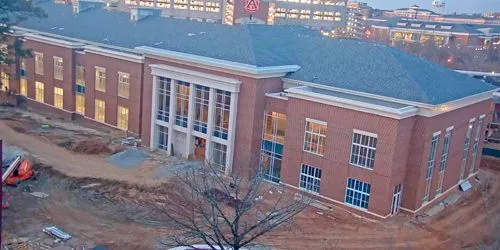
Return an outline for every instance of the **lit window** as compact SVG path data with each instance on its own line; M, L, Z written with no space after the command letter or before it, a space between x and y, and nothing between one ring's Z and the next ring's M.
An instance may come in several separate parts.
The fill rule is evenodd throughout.
M304 151L309 152L314 154L323 155L325 149L326 137L327 123L322 121L318 121L307 118L306 121L304 141Z
M118 118L117 127L123 130L128 130L128 129L129 109L125 107L121 106L118 106Z
M436 195L437 195L441 194L444 177L444 174L447 167L448 161L449 146L451 141L452 132L453 130L452 129L448 129L444 137L444 143L442 152L441 157L439 172L439 174L438 187L436 191Z
M428 159L426 171L426 179L425 177L426 182L426 186L424 196L422 201L426 203L429 199L430 189L432 181L433 170L435 165L435 160L438 142L439 142L440 134L439 132L433 135L431 143L431 147Z
M178 81L176 85L177 86L176 91L177 89L177 104L176 108L175 125L188 128L187 127L189 108L190 83L185 82L181 81Z
M54 105L56 108L63 109L63 90L62 88L54 87Z
M76 96L75 100L76 112L77 112L83 115L85 114L85 95L78 93L76 93L75 98Z
M27 80L23 78L21 78L20 81L20 94L24 96L27 96Z
M35 100L39 102L44 102L44 84L41 82L36 81L35 88Z
M347 203L364 209L368 209L371 185L367 183L366 183L352 178L348 178L347 183L345 201Z
M227 91L217 90L216 93L216 102L215 119L215 123L213 135L220 138L225 139L229 138L228 137L229 116L230 110L231 93Z
M475 164L477 157L478 152L479 142L481 136L482 126L484 121L484 117L480 117L478 123L476 130L476 132L473 147L473 152L471 165L469 170L469 174L472 174L474 170Z
M353 134L350 163L355 166L371 169L373 169L375 160L376 149L377 141L377 135L361 131L355 130Z
M54 57L54 78L58 80L63 80L63 59L59 57Z
M76 84L83 86L85 86L85 67L82 65L76 65Z
M320 189L321 175L322 171L320 168L316 168L302 163L300 177L300 181L299 185L301 189L309 191L316 193L320 193Z
M209 100L209 96L210 88L204 86L196 85L195 94L195 115L193 127L194 130L203 133L207 133L208 112Z
M216 143L214 141L213 145L212 164L216 167L221 171L223 172L225 171L226 159L227 150L227 146L222 144Z
M283 153L286 122L286 116L287 115L275 112L266 112L264 115L264 126L262 143L261 148L261 157L260 166L261 172L266 179L279 183L280 179L281 166Z
M171 88L171 79L169 78L162 77L158 77L157 82L157 104L156 111L157 119L160 120L167 122L169 121L170 102Z
M35 52L35 73L39 75L43 75L44 73L43 55L43 53Z
M95 67L95 88L97 91L106 92L106 69L101 67Z
M121 97L129 99L129 92L130 78L129 74L120 72L117 74L119 75L118 90L118 95Z
M10 87L9 82L10 82L10 78L9 74L5 73L6 72L1 72L1 86L0 90L2 91L6 91L11 88Z
M103 123L105 122L105 101L97 99L95 99L95 120L96 120Z

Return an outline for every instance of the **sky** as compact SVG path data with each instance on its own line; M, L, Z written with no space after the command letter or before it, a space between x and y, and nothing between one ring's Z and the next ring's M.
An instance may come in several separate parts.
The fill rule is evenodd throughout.
M458 13L482 13L492 11L500 12L500 0L445 0L446 4L445 12L449 14L455 11ZM388 9L405 8L415 4L419 5L420 7L432 10L432 0L357 0L360 2L366 2L374 8L383 9Z

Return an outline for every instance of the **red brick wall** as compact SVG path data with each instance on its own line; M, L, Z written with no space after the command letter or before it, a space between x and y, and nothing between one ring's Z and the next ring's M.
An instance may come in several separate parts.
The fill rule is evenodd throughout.
M441 130L441 134L437 149L434 169L429 200L434 198L438 183L439 164L441 159L445 131L449 126L454 126L453 132L450 144L448 160L448 166L446 170L443 185L443 192L457 184L459 179L465 139L468 122L470 118L476 118L472 132L468 159L465 174L467 178L472 157L474 139L477 127L479 116L483 114L487 115L483 124L477 159L474 172L478 169L481 156L481 149L483 144L484 130L490 117L489 110L491 101L487 100L470 106L442 114L438 116L429 118L425 117L418 117L415 123L411 142L411 146L406 173L402 206L409 209L414 210L419 209L425 190L425 177L428 159L431 146L432 134Z
M393 161L396 148L396 138L405 136L397 134L407 132L408 129L400 129L398 120L379 116L302 100L290 98L288 102L287 113L287 123L282 170L282 181L295 186L299 186L300 167L302 163L321 168L322 174L320 194L344 203L345 195L345 190L347 178L354 178L371 184L371 190L370 201L368 211L384 216L388 214L390 209L393 187L391 180L393 173L394 165ZM355 129L378 134L376 159L373 170L353 166L349 164L353 130ZM305 124L306 117L327 122L326 149L324 156L319 156L303 151ZM401 179L401 174L397 177Z

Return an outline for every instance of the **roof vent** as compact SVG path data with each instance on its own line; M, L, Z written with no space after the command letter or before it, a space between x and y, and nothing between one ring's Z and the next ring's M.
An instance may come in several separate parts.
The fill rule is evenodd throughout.
M101 8L105 6L105 3L99 0L74 0L72 3L73 9L73 13L77 13L76 14L92 9L97 8Z
M146 18L150 16L160 16L161 14L161 9L149 7L140 7L136 8L132 8L130 11L130 17L131 21L139 21Z

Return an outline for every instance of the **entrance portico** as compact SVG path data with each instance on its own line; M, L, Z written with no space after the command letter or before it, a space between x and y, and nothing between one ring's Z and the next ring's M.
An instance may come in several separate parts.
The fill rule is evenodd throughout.
M161 64L151 64L153 79L152 109L151 116L151 150L159 149L167 151L169 155L176 155L188 159L202 159L217 166L227 174L231 172L234 149L236 117L239 90L241 82L239 80ZM205 152L200 153L201 148L205 148Z

